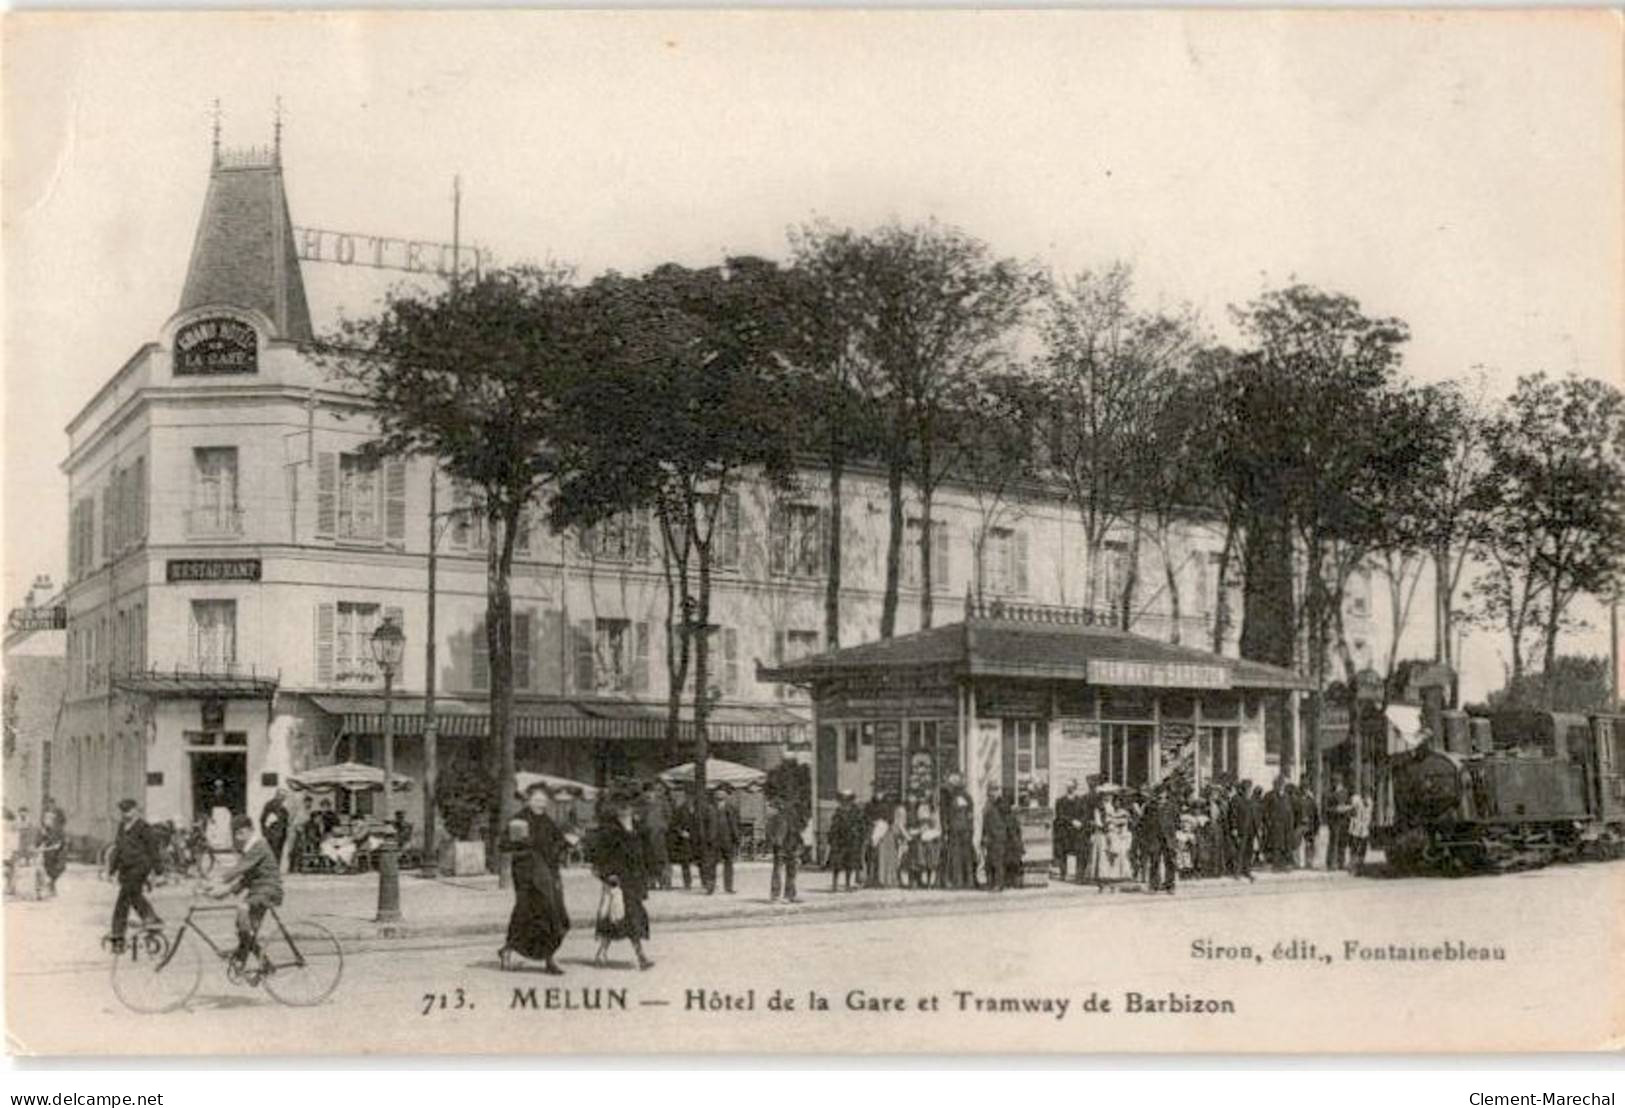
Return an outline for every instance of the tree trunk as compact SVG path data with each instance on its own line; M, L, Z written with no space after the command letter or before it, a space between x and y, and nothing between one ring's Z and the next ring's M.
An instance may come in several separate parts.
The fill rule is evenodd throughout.
M933 626L933 585L934 567L932 558L933 544L932 494L930 490L922 487L920 491L921 497L920 560L921 574L920 626L923 631Z
M1244 593L1240 653L1241 657L1289 668L1295 665L1294 633L1296 621L1296 606L1293 589L1291 536L1284 510L1266 505L1250 511L1243 542L1244 568Z
M1224 641L1228 633L1231 617L1228 600L1228 573L1237 535L1236 520L1233 513L1226 523L1225 538L1221 548L1212 601L1214 618L1213 625L1212 650L1215 654L1223 654Z
M1181 600L1177 577L1176 567L1167 549L1166 540L1163 541L1161 553L1170 600L1171 624L1170 642L1177 645L1181 643L1182 632L1181 625L1182 616L1181 609Z
M686 684L690 660L690 641L683 622L685 610L683 603L688 594L688 559L686 549L680 556L673 552L679 549L669 511L661 511L660 516L662 531L662 566L667 592L666 627L668 683L666 740L668 763L675 765L681 761L680 715L683 690Z
M699 586L695 610L694 642L695 688L693 721L695 757L694 788L695 813L699 814L706 792L706 769L709 756L709 745L707 723L710 705L709 688L710 556L710 546L707 542L697 545ZM702 852L705 848L703 820L696 819L696 841Z
M825 630L824 641L826 650L838 650L840 639L840 593L842 585L842 550L844 449L837 443L832 443L829 461L829 529L828 570L825 594Z
M490 710L490 734L498 768L498 802L491 814L489 857L494 865L500 853L494 846L500 842L508 819L517 807L514 795L515 753L513 734L514 691L513 687L511 570L520 506L508 505L500 514L494 505L487 512L487 571L488 580L487 637L491 691ZM512 878L507 868L497 864L500 887L508 887Z
M1132 631L1135 616L1134 607L1139 581L1139 563L1141 536L1141 514L1136 512L1131 523L1131 537L1126 570L1124 575L1123 590L1118 602L1121 629L1127 632Z
M904 466L902 456L895 453L888 466L888 489L890 505L890 527L887 543L885 584L881 620L880 637L885 640L894 636L896 623L901 546L904 532L903 505Z
M1434 660L1452 666L1450 634L1451 630L1449 584L1450 551L1448 544L1441 544L1432 551L1432 559L1434 566L1434 613L1435 637Z

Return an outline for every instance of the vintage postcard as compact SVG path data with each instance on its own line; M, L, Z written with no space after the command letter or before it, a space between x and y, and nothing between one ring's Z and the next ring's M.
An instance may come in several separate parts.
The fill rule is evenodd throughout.
M1621 23L1617 12L669 12L9 14L4 23L5 1024L14 1054L1607 1052L1625 1045L1625 727L1616 605L1625 579L1625 214Z

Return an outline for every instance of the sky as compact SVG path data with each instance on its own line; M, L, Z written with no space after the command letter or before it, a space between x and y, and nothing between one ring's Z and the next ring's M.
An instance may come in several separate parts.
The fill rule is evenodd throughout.
M212 101L220 100L225 146L269 143L280 96L286 185L295 224L406 238L450 239L451 178L463 179L463 235L504 262L562 260L585 275L750 252L783 257L786 229L818 217L855 227L936 217L1060 274L1129 260L1146 305L1190 303L1223 335L1228 307L1295 279L1342 291L1412 327L1406 371L1422 381L1461 376L1482 365L1499 393L1535 368L1623 382L1622 35L1614 12L485 13L12 15L6 25L4 120L4 566L6 603L16 604L37 572L64 579L66 542L65 423L175 310L207 179ZM308 264L304 270L318 325L365 311L384 286L375 276ZM1470 640L1468 692L1501 683L1496 639ZM1574 649L1607 650L1595 606ZM1404 654L1431 650L1431 626L1414 626Z

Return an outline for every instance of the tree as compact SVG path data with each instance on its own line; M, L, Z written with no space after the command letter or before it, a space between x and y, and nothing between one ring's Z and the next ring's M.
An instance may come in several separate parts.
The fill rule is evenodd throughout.
M1543 672L1554 671L1559 634L1569 625L1572 601L1583 592L1601 595L1617 587L1625 561L1625 417L1625 395L1603 382L1570 376L1556 381L1538 373L1521 377L1502 414L1492 422L1488 432L1489 482L1496 492L1487 541L1490 580L1479 592L1481 614L1498 620L1507 631L1513 651L1511 684L1524 675L1523 634L1534 629L1543 645Z
M438 294L397 293L389 296L377 316L345 324L318 348L318 357L338 376L357 385L372 403L379 432L373 449L385 456L427 456L473 493L485 515L487 534L487 642L490 670L491 737L501 780L511 785L514 777L511 572L522 516L554 475L554 450L560 435L559 413L563 398L584 374L583 352L587 335L579 294L559 269L518 268L492 271ZM515 802L509 786L490 813L493 841Z
M1612 710L1612 691L1609 658L1602 656L1558 655L1547 669L1538 673L1524 674L1487 697L1489 709L1520 708L1545 708L1553 711L1578 713L1607 712Z
M1019 510L1018 494L1021 483L1032 478L1039 456L1038 437L1044 426L1044 394L1037 381L1023 369L985 374L959 392L957 409L952 413L950 433L955 443L956 470L976 503L977 525L973 540L974 575L971 589L979 606L985 599L987 544L991 534Z
M964 386L995 367L1007 355L1004 345L1037 289L1033 273L1015 260L994 257L984 242L934 222L911 226L892 223L863 240L861 278L867 304L860 341L865 354L879 371L881 397L890 418L886 463L891 506L881 636L889 639L895 630L901 545L904 532L903 479L908 476L920 501L921 625L930 628L933 618L932 510L935 493L952 468L955 454L949 419Z
M1213 498L1204 459L1202 429L1211 417L1205 382L1196 375L1172 369L1159 377L1149 396L1150 408L1139 429L1138 470L1132 482L1137 490L1136 527L1153 542L1164 571L1164 585L1169 597L1171 643L1181 643L1183 614L1180 581L1183 564L1175 540L1177 528ZM1223 601L1222 582L1216 600ZM1205 573L1207 567L1198 565L1198 573ZM1132 598L1126 594L1123 599L1126 606Z
M862 278L864 242L851 232L813 223L790 232L793 262L781 285L783 296L778 308L783 326L782 349L792 370L798 401L792 408L798 445L823 458L827 474L829 518L825 590L825 649L837 649L840 641L840 605L843 575L843 483L849 460L883 452L873 402L878 393L874 367L864 354L860 341L866 308Z
M1100 597L1102 551L1110 534L1122 523L1136 523L1148 470L1143 452L1161 397L1180 367L1195 350L1195 324L1190 315L1138 311L1133 304L1133 272L1126 263L1118 263L1102 271L1086 271L1049 288L1039 329L1053 421L1052 461L1082 522L1089 571L1085 582L1085 607L1094 612L1109 604L1115 622L1126 630L1132 628L1137 544L1113 597Z
M593 360L598 375L570 396L570 430L559 450L560 483L550 514L555 527L592 526L629 509L650 508L659 522L663 544L671 551L668 598L680 616L675 642L683 657L668 697L668 729L675 736L688 657L692 656L696 798L704 793L708 739L711 580L719 536L725 531L734 492L743 473L760 471L772 486L787 486L793 466L793 440L785 431L789 409L789 387L779 354L781 336L773 307L781 298L777 266L759 259L734 257L721 267L696 270L667 264L638 279L610 273L593 284L585 294L595 321Z

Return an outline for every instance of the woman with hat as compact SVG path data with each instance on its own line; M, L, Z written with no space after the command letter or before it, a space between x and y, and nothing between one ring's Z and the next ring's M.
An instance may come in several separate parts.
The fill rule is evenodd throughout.
M648 863L643 835L634 822L636 800L630 796L615 795L610 798L613 820L599 827L593 838L592 861L594 872L603 883L604 889L595 929L599 942L594 960L596 965L605 965L609 947L613 941L623 938L630 940L641 970L647 970L655 964L645 954L641 942L650 936L650 923L644 904L648 886Z
M559 870L566 850L565 839L548 813L550 796L545 785L538 781L524 791L525 807L507 826L507 845L511 851L512 881L515 897L505 945L498 952L503 970L521 969L528 963L540 962L544 973L563 974L553 958L570 928Z

